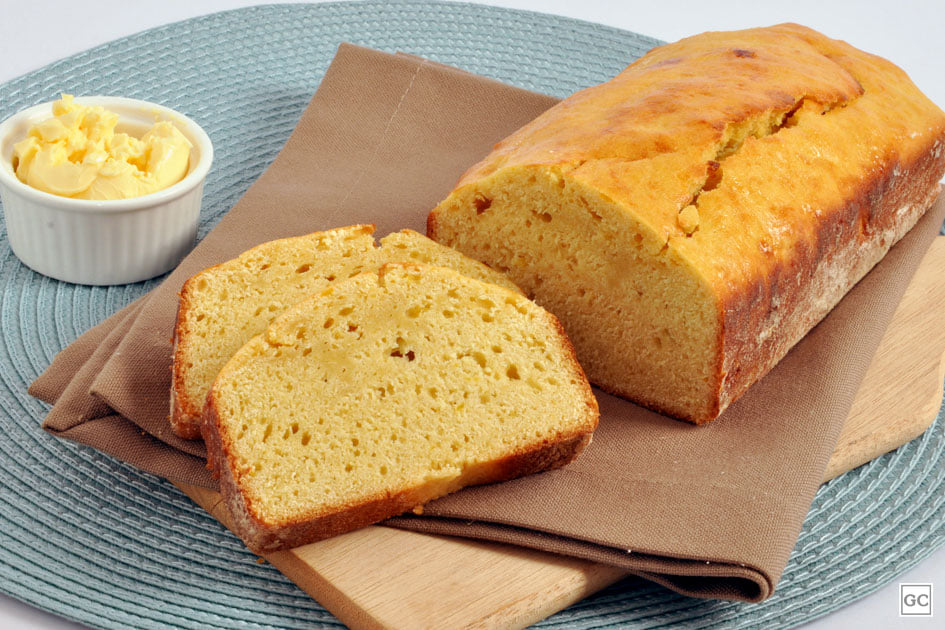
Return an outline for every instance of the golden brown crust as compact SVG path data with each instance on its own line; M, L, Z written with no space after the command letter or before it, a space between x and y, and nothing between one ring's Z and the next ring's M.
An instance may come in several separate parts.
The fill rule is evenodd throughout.
M724 323L723 329L718 400L722 409L738 399L752 384L767 374L794 345L829 312L832 308L915 224L932 204L939 193L938 179L945 170L945 151L931 151L904 170L896 163L886 164L881 175L863 183L859 193L838 212L824 214L817 231L819 245L805 256L796 258L767 277L759 276L755 283L721 303L720 316ZM685 418L702 425L718 416Z
M184 439L195 440L201 437L201 419L202 409L196 407L187 395L184 382L185 362L184 355L187 335L184 331L186 318L186 314L192 306L189 297L189 286L193 278L187 280L179 293L178 308L173 337L172 383L170 396L171 404L169 421L175 434Z

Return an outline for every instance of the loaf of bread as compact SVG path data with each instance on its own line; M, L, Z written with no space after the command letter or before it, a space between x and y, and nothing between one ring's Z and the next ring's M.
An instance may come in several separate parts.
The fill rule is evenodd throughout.
M296 237L267 242L245 252L237 258L208 269L190 278L181 289L174 343L170 422L175 433L185 439L199 439L202 407L211 383L227 360L248 340L261 332L285 309L313 293L321 291L333 280L347 278L363 271L376 270L386 262L411 262L446 266L470 276L518 290L506 276L410 230L390 234L377 246L373 237L374 225L357 225Z
M945 164L945 117L895 65L803 27L790 25L700 35L654 49L610 81L574 94L510 136L462 177L456 189L428 217L428 235L509 274L520 287L561 320L591 381L604 389L664 413L698 423L710 421L769 371L916 222L937 195Z
M382 520L469 485L501 481L567 464L587 445L598 420L597 403L558 320L519 293L436 266L391 264L334 284L286 311L263 332L240 349L219 373L207 398L203 429L210 465L220 480L221 492L235 523L235 532L256 552L294 547Z

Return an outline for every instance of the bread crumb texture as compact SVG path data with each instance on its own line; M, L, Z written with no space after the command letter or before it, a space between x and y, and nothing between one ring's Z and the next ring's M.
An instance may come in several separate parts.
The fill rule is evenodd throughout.
M518 290L505 275L410 230L390 234L375 245L373 226L358 225L263 243L231 260L206 270L190 278L182 288L175 337L175 354L173 367L174 407L172 411L172 425L181 437L198 438L200 416L207 392L220 369L244 343L264 330L273 320L290 306L336 281L345 279L366 271L374 271L387 262L408 262L446 266L470 276Z
M467 485L495 481L567 462L596 426L597 402L555 318L517 292L436 267L393 264L344 280L290 308L235 354L218 375L208 400L216 433L226 468L251 520L269 533L377 504L368 518L354 517L341 530L390 516ZM565 457L547 457L535 467L507 466L525 453L550 453L556 445L571 445ZM306 540L339 531L323 531L307 529Z
M464 175L455 191L429 215L428 235L506 273L533 298L560 318L592 383L668 414L701 423L712 419L777 362L889 248L922 215L944 170L945 117L895 65L800 26L787 24L769 28L703 34L652 50L609 82L578 92L499 143L491 154Z

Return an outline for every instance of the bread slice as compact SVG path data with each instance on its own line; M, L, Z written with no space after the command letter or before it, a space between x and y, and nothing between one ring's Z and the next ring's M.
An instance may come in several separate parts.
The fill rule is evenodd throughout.
M410 230L393 233L382 239L378 248L373 237L374 225L356 225L261 244L228 261L193 276L183 285L175 330L170 422L175 433L184 439L199 439L201 412L207 392L220 369L243 344L262 331L285 309L311 294L322 290L331 282L378 268L386 262L413 262L450 267L464 274L518 290L506 276Z
M223 497L234 518L236 533L256 552L293 547L377 522L469 485L496 482L561 466L574 459L589 441L598 421L598 405L557 319L518 293L434 266L393 264L337 283L286 311L263 333L241 348L219 373L208 396L202 428L210 465L220 480Z

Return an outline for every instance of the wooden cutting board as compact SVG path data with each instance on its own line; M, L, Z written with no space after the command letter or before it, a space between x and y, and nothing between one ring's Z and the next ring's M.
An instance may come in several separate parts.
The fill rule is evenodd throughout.
M265 556L270 562L351 628L521 628L536 622L628 575L624 570L576 559L500 544L409 532L375 525L321 542ZM945 236L935 240L899 306L862 383L825 476L825 481L898 447L923 433L934 420L941 405L945 372L945 330L940 309L945 302ZM226 526L229 518L216 492L197 487L178 485L189 496Z

